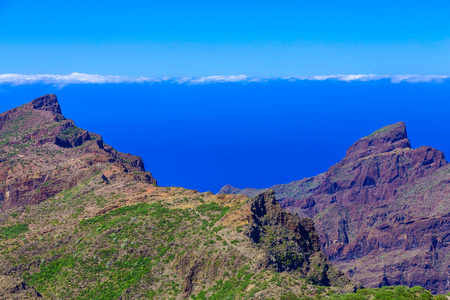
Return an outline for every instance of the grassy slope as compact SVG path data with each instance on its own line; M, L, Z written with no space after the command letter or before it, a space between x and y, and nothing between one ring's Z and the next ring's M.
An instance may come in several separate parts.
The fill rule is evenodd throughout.
M5 221L0 229L1 269L22 276L43 295L51 299L115 299L122 295L126 299L138 298L175 299L181 297L189 285L185 279L194 266L200 266L192 281L192 299L272 299L318 299L328 297L336 299L385 299L390 293L394 299L398 299L398 292L408 295L406 299L434 299L424 289L385 288L378 290L360 290L357 294L335 295L336 289L310 285L307 278L292 274L254 268L255 250L241 231L240 227L218 222L226 213L234 213L246 199L233 196L218 198L214 195L177 188L158 188L150 195L143 194L135 203L125 200L125 196L113 193L100 194L97 187L101 184L97 175L90 180L59 194L48 201L21 210L2 213Z

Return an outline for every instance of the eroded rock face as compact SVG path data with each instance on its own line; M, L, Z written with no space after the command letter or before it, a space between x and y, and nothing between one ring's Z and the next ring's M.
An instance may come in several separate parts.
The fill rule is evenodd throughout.
M355 290L357 286L349 281L348 277L333 267L325 256L320 250L320 243L313 222L310 218L301 218L294 214L283 210L275 198L275 191L269 190L258 195L251 199L248 204L251 212L249 225L245 228L245 234L257 245L264 250L265 255L260 256L257 262L261 267L274 269L278 272L296 272L303 276L308 278L313 282L320 285L346 287L350 290Z
M31 103L34 109L40 110L49 111L56 114L62 114L60 106L58 101L56 95L52 94L48 94L50 95L45 95L38 98L32 101Z
M149 172L145 172L144 163L140 157L122 153L105 144L100 136L77 127L72 120L68 120L62 115L60 106L55 95L51 94L40 97L22 106L0 114L0 202L3 210L26 205L39 203L57 194L62 191L75 186L87 180L97 173L103 172L108 181L112 181L121 173L156 185L156 181Z
M317 176L288 184L274 186L275 196L283 208L301 215L313 218L320 240L322 250L333 263L354 279L369 287L400 284L409 286L420 285L435 292L450 292L448 281L450 262L448 254L450 243L450 167L441 151L425 146L412 150L404 123L400 122L383 128L358 141L348 149L345 158L326 172ZM229 188L235 194L240 192Z

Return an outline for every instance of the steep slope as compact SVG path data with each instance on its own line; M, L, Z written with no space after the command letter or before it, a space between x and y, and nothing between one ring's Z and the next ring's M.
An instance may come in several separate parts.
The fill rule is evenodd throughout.
M319 239L309 218L301 218L282 209L270 190L251 199L240 195L216 195L173 187L158 187L150 173L145 171L142 158L118 152L103 142L100 136L76 127L72 121L64 119L55 95L47 95L0 115L0 169L2 210L0 214L0 275L8 284L1 286L11 298L24 299L43 296L48 299L202 299L244 298L263 299L308 295L312 296L355 291L358 286L331 265L320 249Z
M365 286L402 285L412 286L420 285L435 292L448 292L450 288L448 284L450 260L449 252L450 220L450 169L442 152L429 147L411 148L406 131L405 124L402 122L385 127L358 141L348 149L345 158L326 172L317 176L288 184L275 186L276 197L284 208L300 215L313 218L323 250L333 263L354 279L361 281ZM235 195L240 192L229 188Z
M39 203L90 178L96 173L103 172L105 183L116 174L126 174L130 177L138 178L143 181L157 184L149 172L145 172L143 161L140 157L122 153L103 143L101 136L91 133L76 126L73 121L63 117L56 96L52 94L40 97L27 104L4 113L0 114L0 183L0 203L4 209Z

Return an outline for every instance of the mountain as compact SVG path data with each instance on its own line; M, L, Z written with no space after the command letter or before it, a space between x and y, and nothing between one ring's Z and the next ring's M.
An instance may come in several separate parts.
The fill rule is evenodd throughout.
M251 198L241 195L215 195L209 192L203 193L178 187L159 187L151 174L145 170L142 158L116 151L102 140L101 136L82 129L64 117L55 95L46 95L0 115L0 183L0 298L15 299L212 299L295 299L301 296L321 297L355 291L361 286L332 266L320 249L320 242L311 219L285 211L275 199L274 191L266 191ZM428 292L421 290L413 290L416 295Z
M52 94L37 98L29 103L4 113L0 114L0 183L0 201L3 210L31 204L37 204L92 177L94 174L102 172L105 183L118 174L125 175L149 183L157 184L150 172L145 172L143 160L139 157L119 152L104 143L100 135L94 134L75 126L74 122L65 118L62 114L56 96Z
M380 129L359 140L348 149L345 157L323 174L286 184L277 185L270 188L276 192L275 196L283 208L300 216L313 218L323 251L331 261L351 278L369 287L391 285L422 286L436 293L450 292L448 279L450 267L450 167L441 151L425 146L412 150L404 122L400 122ZM247 189L241 190L226 185L219 193L242 194L253 196L262 190Z

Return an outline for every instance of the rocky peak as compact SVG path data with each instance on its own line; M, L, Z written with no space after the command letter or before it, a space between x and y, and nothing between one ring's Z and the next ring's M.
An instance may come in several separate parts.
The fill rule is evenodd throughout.
M404 122L400 122L386 126L359 140L348 149L346 155L346 160L354 161L360 158L376 154L388 152L400 148L411 148L411 145L407 135L406 127Z
M28 103L0 114L0 179L3 183L0 187L0 207L5 210L18 206L37 204L63 191L91 178L98 173L103 173L102 181L109 184L122 178L132 177L143 182L157 184L150 172L146 172L141 158L133 155L119 152L104 143L100 135L85 130L76 126L73 120L65 119L62 114L60 106L55 95L51 94L35 99Z
M447 164L444 154L438 150L425 146L412 150L403 121L395 124L386 126L359 140L348 149L346 157L340 162L332 167L326 172L325 177L315 194L323 194L332 195L336 199L340 199L348 204L353 201L364 202L375 202L392 198L395 194L397 189L403 185L433 173L438 169ZM301 206L303 209L312 208L317 201L315 197L311 198L305 197L304 202ZM334 198L326 202L334 203Z
M301 218L294 214L283 210L279 203L275 198L275 192L272 190L268 190L257 195L249 201L250 207L253 214L252 218L254 223L259 226L252 226L253 233L258 233L253 229L258 229L262 226L280 226L287 229L299 240L307 241L303 250L309 252L313 252L320 251L320 246L318 237L315 231L313 221L309 218ZM259 236L256 235L254 240L259 240Z
M33 109L48 111L52 112L56 114L62 114L60 106L57 99L56 95L52 94L47 94L49 95L45 95L33 100L31 103Z

